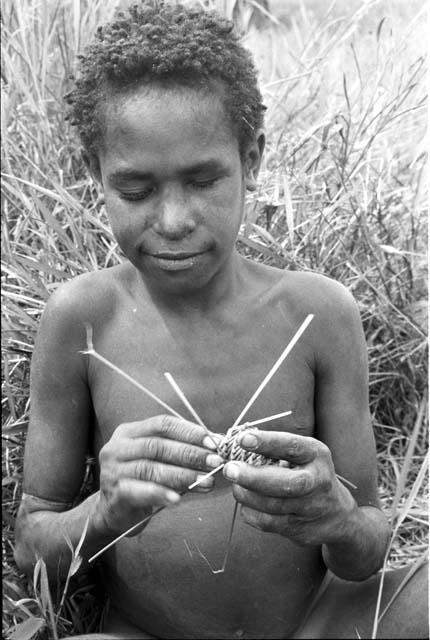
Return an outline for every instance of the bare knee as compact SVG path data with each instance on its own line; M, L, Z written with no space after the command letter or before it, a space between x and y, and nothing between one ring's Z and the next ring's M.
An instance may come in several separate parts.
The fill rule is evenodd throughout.
M373 576L367 580L359 583L342 580L333 576L331 582L295 638L370 638L376 628L376 638L428 638L428 567L426 562L407 580L411 567L384 573L381 604L378 616L375 615L381 581L381 573Z

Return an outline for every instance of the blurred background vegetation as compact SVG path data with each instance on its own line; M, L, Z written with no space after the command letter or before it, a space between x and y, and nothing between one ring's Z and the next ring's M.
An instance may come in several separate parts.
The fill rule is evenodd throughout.
M380 495L384 509L392 521L394 534L386 566L395 567L421 562L427 551L427 363L426 154L425 19L423 2L415 0L355 0L332 2L318 0L201 0L202 6L215 7L234 20L257 64L267 110L267 147L258 190L247 198L245 217L238 242L239 250L257 260L286 269L313 270L337 279L349 288L359 304L367 341L370 372L370 403L378 451ZM51 597L40 563L32 582L21 576L13 561L13 526L21 490L23 449L29 414L29 368L35 332L46 300L59 283L82 272L115 265L122 259L108 228L102 201L84 168L77 143L65 119L62 97L69 87L77 55L98 25L111 17L118 2L111 0L7 0L3 3L2 112L2 246L3 252L2 295L3 345L2 349L3 467L3 635L18 640L35 637L52 638L98 628L98 610L92 584L73 583L62 603Z

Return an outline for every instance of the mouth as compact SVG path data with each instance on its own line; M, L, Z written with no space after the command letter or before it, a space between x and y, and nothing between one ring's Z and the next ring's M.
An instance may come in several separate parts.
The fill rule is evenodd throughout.
M203 259L207 253L207 250L197 252L159 252L152 254L147 254L151 262L163 271L181 271L193 268L199 261Z
M173 260L183 260L195 257L206 252L204 250L199 252L160 252L153 254L149 254L153 257L158 259Z

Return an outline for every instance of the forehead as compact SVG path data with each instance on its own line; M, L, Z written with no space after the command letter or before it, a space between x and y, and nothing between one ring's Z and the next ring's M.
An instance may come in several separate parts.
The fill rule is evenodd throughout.
M154 163L170 161L177 163L192 156L194 161L208 153L239 153L238 142L233 132L220 92L189 88L168 88L156 86L143 86L130 91L112 96L106 102L103 113L103 139L100 151L101 159L116 163L138 159Z

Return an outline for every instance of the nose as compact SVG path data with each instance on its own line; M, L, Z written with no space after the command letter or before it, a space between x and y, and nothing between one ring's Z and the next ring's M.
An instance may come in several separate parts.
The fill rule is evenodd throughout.
M181 240L193 232L196 227L196 223L193 215L192 208L183 196L183 194L178 193L177 190L173 190L163 195L158 205L158 209L155 222L153 226L154 231L159 235L169 240Z

